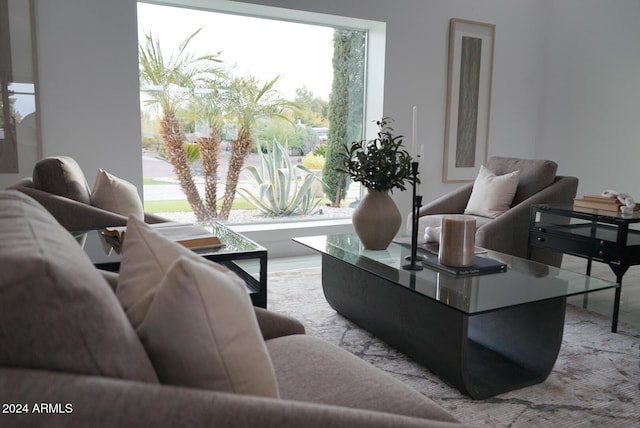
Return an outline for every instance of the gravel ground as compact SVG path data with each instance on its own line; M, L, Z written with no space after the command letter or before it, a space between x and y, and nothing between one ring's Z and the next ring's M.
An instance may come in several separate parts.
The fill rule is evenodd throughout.
M184 199L184 194L178 184L171 165L165 161L156 157L154 153L146 153L143 157L143 169L145 177L167 182L164 184L144 185L144 197L145 201ZM354 208L348 207L335 208L329 207L322 207L315 215L298 215L282 217L273 217L264 215L256 210L232 210L229 220L224 223L233 224L270 223L275 222L317 220L332 218L351 218ZM171 220L190 223L196 221L195 217L192 212L170 212L157 214ZM346 200L351 202L359 197L359 188L356 184L349 188ZM219 172L220 176L226 176L226 165L227 155L224 151ZM254 165L258 163L258 154L250 154L246 163ZM199 180L196 184L202 194L204 190L202 184ZM292 156L292 162L298 163L302 158ZM224 194L224 187L220 186L219 193Z

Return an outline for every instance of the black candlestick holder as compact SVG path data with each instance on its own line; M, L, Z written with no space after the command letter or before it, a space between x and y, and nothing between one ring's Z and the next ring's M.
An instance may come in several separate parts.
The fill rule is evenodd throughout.
M417 255L417 247L418 241L417 237L418 233L419 212L422 201L422 196L417 194L417 184L419 172L419 162L411 162L412 188L413 186L412 197L412 208L411 251L411 255L409 259L410 263L403 265L403 269L407 270L418 271L423 269L423 265L419 264L422 258Z

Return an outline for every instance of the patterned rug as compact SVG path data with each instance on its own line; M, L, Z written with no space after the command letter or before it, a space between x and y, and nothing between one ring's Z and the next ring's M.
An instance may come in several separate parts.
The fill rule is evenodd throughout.
M439 404L462 421L492 427L640 427L640 331L628 325L620 324L617 335L610 332L610 319L570 305L567 309L563 342L557 362L548 379L543 383L484 400L473 400L463 395L426 369L336 313L324 299L319 268L269 273L269 309L290 315L300 320L305 326L309 335L320 337L349 351L404 382Z

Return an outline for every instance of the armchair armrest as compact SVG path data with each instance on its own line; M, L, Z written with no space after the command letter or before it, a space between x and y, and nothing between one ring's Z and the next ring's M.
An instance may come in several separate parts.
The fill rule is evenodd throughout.
M551 185L523 201L495 219L478 228L476 235L476 245L497 251L523 258L527 256L530 213L531 205L545 203L568 203L572 201L576 194L578 183L578 179L574 177L568 177L558 176ZM539 253L534 260L557 266L561 263L562 255L549 252Z
M283 336L298 334L305 334L305 328L299 321L291 317L264 309L255 306L254 309L258 323L264 339L267 340Z
M472 191L474 183L469 183L452 192L444 195L422 206L419 213L421 217L423 216L437 214L460 214L464 212Z
M108 226L124 226L127 222L127 217L98 208L90 205L33 188L27 187L13 187L13 189L21 191L31 197L44 206L62 226L71 231L99 229Z
M148 224L162 223L172 221L168 219L163 217L156 214L145 212L144 215L144 222Z
M25 179L8 188L20 191L33 198L47 209L62 226L71 231L100 229L109 226L124 226L127 222L127 217L71 199L56 195L34 188L30 179ZM169 220L155 214L145 213L144 221L147 223L156 223L167 222Z

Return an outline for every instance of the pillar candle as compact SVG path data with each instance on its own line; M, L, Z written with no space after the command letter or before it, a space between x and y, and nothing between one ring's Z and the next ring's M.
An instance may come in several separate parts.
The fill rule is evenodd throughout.
M443 216L440 234L439 261L441 264L454 267L468 267L473 265L474 250L475 244L475 236L476 222L475 217L459 215Z

